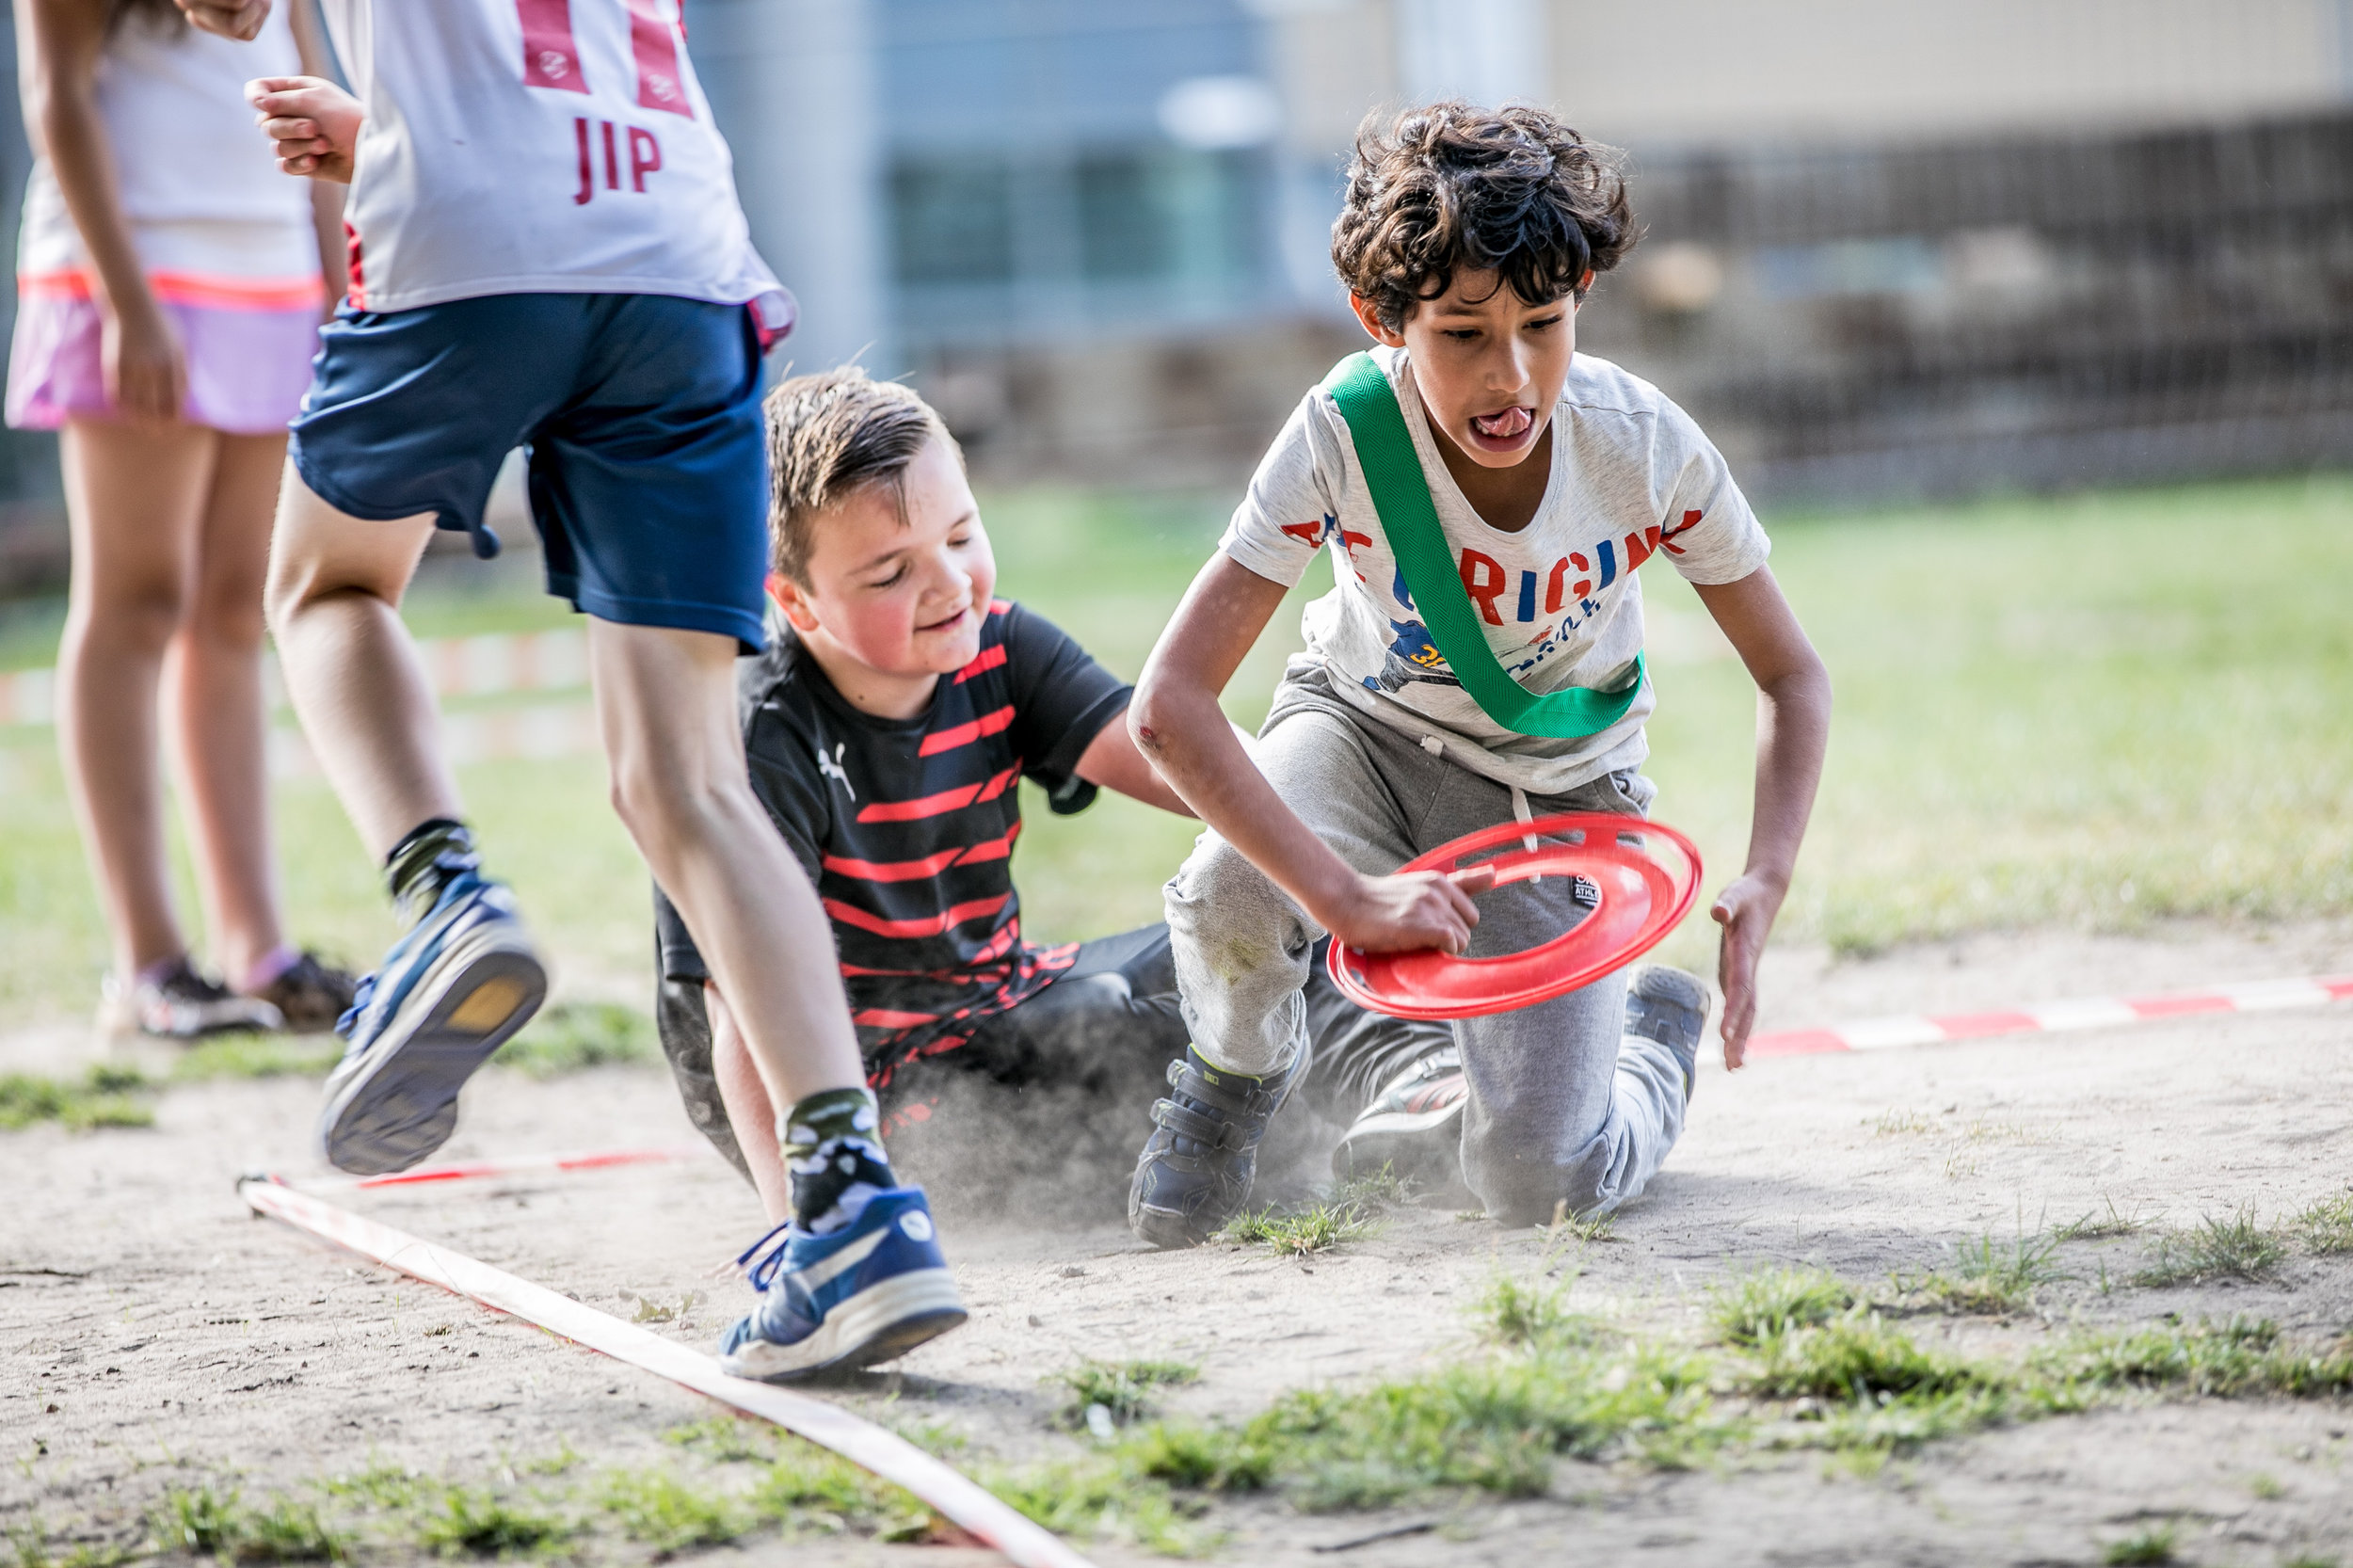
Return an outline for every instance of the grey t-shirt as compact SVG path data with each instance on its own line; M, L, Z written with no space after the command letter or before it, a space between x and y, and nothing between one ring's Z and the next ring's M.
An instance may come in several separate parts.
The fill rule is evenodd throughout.
M1603 359L1576 355L1555 412L1549 483L1533 520L1515 534L1492 529L1466 502L1440 457L1403 349L1372 350L1397 393L1449 544L1497 660L1530 691L1623 688L1644 636L1637 568L1657 553L1694 584L1737 582L1765 563L1770 544L1719 453L1687 414L1648 383ZM1293 586L1325 542L1335 547L1336 588L1308 606L1303 620L1307 643L1344 696L1385 723L1417 738L1433 737L1462 766L1535 794L1562 793L1609 772L1639 767L1648 753L1641 728L1656 700L1646 682L1618 724L1581 740L1525 736L1494 724L1454 678L1416 613L1369 493L1345 419L1321 385L1306 395L1266 456L1219 545L1228 556L1260 577Z

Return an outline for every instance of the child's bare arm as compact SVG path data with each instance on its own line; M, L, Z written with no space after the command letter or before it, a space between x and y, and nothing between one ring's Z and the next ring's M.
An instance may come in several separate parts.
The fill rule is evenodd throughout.
M1726 1005L1721 1030L1726 1067L1739 1067L1756 1014L1755 969L1769 930L1786 894L1819 780L1827 742L1833 693L1827 672L1768 568L1728 584L1694 586L1700 598L1738 653L1760 692L1752 834L1745 870L1720 894L1710 913L1723 929L1718 968Z
M1257 769L1219 705L1217 697L1287 593L1285 586L1257 575L1220 552L1199 573L1148 659L1128 714L1128 727L1144 756L1199 818L1242 853L1336 937L1369 951L1399 951L1435 947L1460 953L1479 918L1470 897L1493 879L1486 868L1451 878L1426 872L1371 878L1354 871L1314 834Z
M1140 749L1123 713L1101 728L1074 770L1080 778L1183 818L1195 818L1192 808L1174 791ZM1244 731L1234 726L1236 741L1250 755L1256 742Z

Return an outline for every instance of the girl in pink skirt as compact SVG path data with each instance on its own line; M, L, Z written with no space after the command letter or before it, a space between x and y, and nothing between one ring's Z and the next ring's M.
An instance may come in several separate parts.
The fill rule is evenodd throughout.
M337 215L313 209L312 194L335 188L280 176L243 94L249 76L325 71L311 16L275 17L259 42L244 46L188 28L170 0L16 0L28 122L37 158L24 204L6 414L10 426L58 430L73 548L71 606L59 659L59 732L69 781L111 932L113 955L101 1017L110 1028L183 1037L220 1028L328 1028L351 999L352 979L285 942L267 820L262 592L286 424L299 407L326 297L321 275L340 276ZM185 803L216 978L197 970L171 903L157 758L158 692Z

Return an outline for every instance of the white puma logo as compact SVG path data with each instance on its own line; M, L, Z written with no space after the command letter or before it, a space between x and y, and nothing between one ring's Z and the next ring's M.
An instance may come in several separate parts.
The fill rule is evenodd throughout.
M820 744L815 750L816 762L822 776L829 777L839 782L852 800L856 800L856 791L840 760L846 750L846 743L836 744L833 756L829 758Z

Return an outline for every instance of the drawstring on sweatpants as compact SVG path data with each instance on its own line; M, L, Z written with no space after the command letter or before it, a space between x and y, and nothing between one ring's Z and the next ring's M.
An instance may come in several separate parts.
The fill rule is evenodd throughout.
M1514 785L1510 787L1514 818L1524 824L1531 824L1533 817L1526 793L1520 787ZM1523 836L1522 842L1526 851L1532 854L1538 849L1538 838L1531 833ZM1542 883L1541 874L1529 877L1531 886Z

